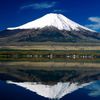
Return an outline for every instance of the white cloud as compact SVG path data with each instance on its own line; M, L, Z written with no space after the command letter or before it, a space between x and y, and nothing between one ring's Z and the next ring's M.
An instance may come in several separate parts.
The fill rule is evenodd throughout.
M20 8L21 10L26 9L31 9L29 8L34 9L46 9L54 7L56 4L56 2L44 2L40 3L36 3L28 5L23 6Z
M95 30L100 30L100 17L89 17L88 19L91 23L92 21L92 24L86 25L87 27Z
M52 11L56 13L62 13L67 11L60 9L56 9Z
M92 29L95 30L100 30L100 23L96 23L98 24L94 24L86 25L87 27Z
M100 17L90 17L87 19L91 21L91 22L100 23Z

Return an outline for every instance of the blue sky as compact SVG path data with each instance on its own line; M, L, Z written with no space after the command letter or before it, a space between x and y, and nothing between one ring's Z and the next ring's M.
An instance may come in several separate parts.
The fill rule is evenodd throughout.
M0 30L3 30L9 27L13 27L21 25L25 23L36 19L48 13L60 13L64 15L74 21L82 25L86 26L99 32L100 32L100 0L0 0Z

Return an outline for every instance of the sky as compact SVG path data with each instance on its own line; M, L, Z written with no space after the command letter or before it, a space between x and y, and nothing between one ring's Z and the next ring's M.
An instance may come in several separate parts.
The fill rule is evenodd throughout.
M58 13L62 14L68 18L76 22L89 28L97 31L100 32L100 0L0 0L0 30L4 30L9 27L15 27L26 23L34 20L48 13Z

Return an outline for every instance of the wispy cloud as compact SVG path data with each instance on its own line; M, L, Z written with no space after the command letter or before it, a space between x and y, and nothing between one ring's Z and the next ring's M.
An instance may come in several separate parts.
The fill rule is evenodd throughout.
M36 3L23 6L20 8L21 10L26 9L46 9L54 7L56 4L56 2L44 2L40 3Z
M89 17L88 20L90 20L92 22L100 23L100 17Z
M100 17L89 17L88 19L91 23L92 21L92 24L86 25L88 27L95 30L100 30Z
M66 12L66 10L58 9L54 9L53 12L58 13L62 13Z

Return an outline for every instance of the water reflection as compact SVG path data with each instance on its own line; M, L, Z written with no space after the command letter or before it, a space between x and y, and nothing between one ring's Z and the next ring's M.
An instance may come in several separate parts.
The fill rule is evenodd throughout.
M8 81L7 83L12 84L14 84L25 88L33 92L36 92L37 94L50 99L59 99L68 94L73 92L74 91L79 90L77 89L82 88L90 84L92 83L88 83L80 84L76 83L64 82L66 83L58 82L57 84L53 85L46 85L39 83L40 84L31 82L25 82L21 83Z
M93 97L97 97L100 96L100 81L95 81L97 82L94 82L84 88L89 91L88 95Z
M64 98L70 94L72 94L76 91L83 89L89 92L87 92L88 96L95 97L99 96L100 89L100 81L99 83L100 77L100 63L88 63L68 62L5 62L1 62L0 65L0 80L4 81L8 84L12 84L16 86L21 87L24 89L27 89L27 91L30 91L46 98L53 99L60 99L64 97Z

